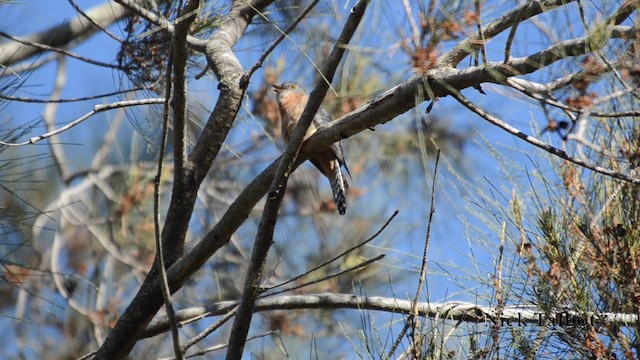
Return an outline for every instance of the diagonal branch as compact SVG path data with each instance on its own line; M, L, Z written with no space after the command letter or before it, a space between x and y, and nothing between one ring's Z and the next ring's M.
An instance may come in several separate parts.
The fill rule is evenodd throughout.
M247 273L242 297L231 332L226 360L241 359L251 322L253 311L253 306L258 295L267 255L273 241L273 234L277 220L278 213L287 185L288 176L295 169L294 165L299 154L305 134L321 104L346 49L344 45L349 43L365 13L370 0L361 0L354 6L341 34L332 51L323 72L325 81L319 81L311 94L293 135L279 163L273 180L269 189L269 193L257 233L254 247Z
M263 287L263 290L266 291L284 286L296 281L328 265L350 253L355 250L362 247L378 237L390 223L399 213L399 210L395 210L391 216L385 223L377 232L368 238L347 249L327 260L307 270L303 273L293 277L283 282L265 287ZM262 296L270 296L275 294L270 292L269 294ZM292 289L289 288L284 290L288 291Z
M418 305L419 307L419 298L426 280L428 265L427 259L433 221L433 216L435 212L435 196L437 180L437 175L440 156L440 149L438 149L435 160L434 173L432 179L430 210L428 220L422 259L420 275L410 314L398 336L396 336L396 340L389 351L387 357L392 358L396 350L410 327L412 328L413 336L412 343L408 351L412 352L415 358L419 357L418 349L420 348L418 338L419 338L417 329L420 327Z
M277 30L278 30L282 33L261 56L251 69L248 71L247 76L250 79L255 72L260 68L265 60L278 45L286 38L290 38L288 34L298 25L317 4L320 0L313 0L298 16L285 30L282 30L274 24Z
M590 164L580 159L572 157L563 150L557 148L525 133L518 129L506 123L500 119L490 114L476 105L465 97L458 91L452 91L451 96L463 105L484 119L513 135L535 146L563 159L599 173L616 178L636 183L640 183L640 179L621 174L609 169L603 168L599 166Z
M173 53L170 53L167 62L167 66L165 80L165 99L163 107L162 126L162 132L158 157L158 162L154 179L153 206L154 240L155 240L156 258L154 265L156 266L161 278L162 292L164 302L167 315L170 321L174 352L177 360L182 360L184 357L181 351L179 340L178 324L175 318L175 311L171 302L169 287L166 275L166 267L164 259L164 249L161 242L160 217L159 213L160 193L164 158L169 126L171 95L173 72L172 74Z

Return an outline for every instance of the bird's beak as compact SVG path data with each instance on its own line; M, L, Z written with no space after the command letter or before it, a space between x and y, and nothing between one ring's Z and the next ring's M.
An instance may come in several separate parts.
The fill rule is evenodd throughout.
M272 89L276 92L279 92L285 89L284 88L284 87L280 85L275 84L271 84L271 86L275 89Z

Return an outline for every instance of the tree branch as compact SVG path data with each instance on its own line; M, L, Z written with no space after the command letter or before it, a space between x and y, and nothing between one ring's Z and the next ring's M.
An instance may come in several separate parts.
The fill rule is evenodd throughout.
M269 189L269 193L257 233L254 247L246 277L242 298L232 327L226 360L241 359L252 318L252 309L258 295L267 255L273 241L273 235L281 202L285 193L289 176L292 172L306 133L323 100L346 49L344 45L349 43L359 24L369 4L369 0L361 0L353 8L339 38L336 42L322 73L327 82L319 80L311 94L291 139L279 163L274 177Z
M571 317L577 320L592 321L599 325L610 324L618 324L632 326L640 323L640 319L637 314L580 312L570 311L563 309L555 309L548 313L534 306L523 305L503 307L500 318L496 317L496 309L490 306L485 306L467 302L449 301L451 302L418 302L416 308L420 316L473 323L494 322L505 322L512 324L549 326L551 322L566 321ZM404 314L409 315L414 309L414 301L375 296L360 296L349 294L321 293L305 295L286 295L262 298L257 300L253 309L255 313L259 312L281 310L320 309L343 309L370 310ZM188 323L206 317L225 315L240 303L237 301L224 301L209 305L184 309L176 313L177 318L184 323ZM142 335L145 338L152 337L168 331L169 325L167 318L163 315L152 321Z
M42 140L59 134L72 128L96 114L105 111L127 107L145 105L160 104L164 102L164 99L160 98L150 98L152 99L130 100L121 101L109 104L100 104L95 106L93 110L64 126L60 128L52 130L44 134L38 136L32 137L27 141L21 142L8 142L0 141L0 145L9 146L22 146L30 144L34 144Z

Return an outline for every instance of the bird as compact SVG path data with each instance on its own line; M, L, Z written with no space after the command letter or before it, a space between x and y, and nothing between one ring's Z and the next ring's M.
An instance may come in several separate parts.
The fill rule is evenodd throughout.
M337 141L310 160L315 167L329 180L333 194L334 201L340 215L345 215L347 206L346 199L346 191L348 188L348 184L342 172L341 168L343 166L351 179L351 175L345 160L341 143ZM281 124L282 132L285 142L289 142L301 117L310 96L301 85L295 82L284 82L280 84L271 84L276 93L276 98L282 119ZM331 115L321 106L314 116L312 122L305 135L304 139L308 138L321 128L329 126L332 121Z

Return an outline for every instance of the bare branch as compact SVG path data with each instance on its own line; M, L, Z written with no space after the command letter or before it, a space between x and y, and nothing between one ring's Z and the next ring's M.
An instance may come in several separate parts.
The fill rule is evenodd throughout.
M629 326L633 326L640 323L640 317L636 314L612 313L581 313L569 311L562 309L553 309L549 312L534 306L523 305L513 306L508 305L504 307L499 317L493 307L466 302L450 301L452 302L418 302L417 307L418 314L421 316L473 323L479 323L488 322L493 323L501 321L525 325L530 324L543 326L564 321L573 316L579 320L592 321L598 324L617 324ZM309 309L341 309L370 310L404 314L408 315L414 310L414 301L374 296L359 296L351 294L325 293L304 295L286 295L257 299L253 312L260 312L278 310ZM209 305L181 310L176 313L179 321L188 323L190 319L224 315L238 305L238 301L224 301ZM161 316L152 321L143 334L144 338L152 337L167 331L169 326L166 316Z
M415 21L411 5L408 0L402 0L403 6L412 31L412 39L416 50L421 48L420 38L421 32Z
M435 201L437 178L440 155L440 150L438 149L436 156L434 167L434 173L432 179L430 205L430 209L427 223L427 227L421 265L421 270L417 290L413 302L413 306L409 322L411 324L413 331L413 343L411 347L414 357L419 357L420 355L419 349L421 348L420 343L421 343L416 336L420 327L418 312L418 305L419 299L426 281L428 266L428 253L431 236L431 232L433 224L433 217L435 213Z
M424 245L419 281L415 296L414 296L412 309L409 317L400 333L396 338L396 340L388 353L388 358L392 358L402 339L410 327L412 327L414 336L413 343L409 350L413 353L414 358L419 358L418 348L419 348L415 337L417 332L415 328L419 328L418 307L419 302L418 301L426 279L428 265L427 258L433 220L433 216L435 212L435 197L437 173L440 156L440 150L438 149L435 162L434 173L432 180L430 210L425 238L425 247Z
M100 104L95 106L94 109L81 117L60 128L54 130L38 136L30 138L28 141L16 143L6 142L0 141L0 145L9 146L22 146L30 144L34 144L44 139L57 135L74 127L98 113L110 110L126 107L146 105L159 104L163 103L165 99L159 98L150 98L152 99L132 100L121 101L109 104Z
M167 315L171 325L172 343L176 359L181 360L185 357L181 349L179 334L178 329L179 324L175 318L175 311L171 302L171 294L169 287L166 273L165 252L165 247L161 240L160 217L159 211L160 203L160 192L165 151L168 136L171 102L171 94L173 90L173 64L174 58L172 50L168 57L165 73L165 89L162 119L162 132L159 152L158 153L158 162L154 179L153 206L154 239L155 243L156 255L152 271L156 271L159 275L163 299ZM174 161L174 168L176 163L178 161ZM177 186L174 181L174 188Z
M169 246L168 241L161 241L159 220L160 184L162 176L162 163L164 155L164 148L167 138L169 115L169 107L173 107L174 179L174 192L182 191L187 187L188 175L185 171L184 167L186 160L185 131L187 111L186 88L186 66L188 58L188 50L186 44L186 39L190 26L196 18L196 11L200 5L199 0L189 0L186 6L180 10L180 21L176 24L172 39L172 48L167 67L166 86L166 100L164 104L163 129L163 137L158 162L158 168L154 183L154 224L157 255L155 263L161 278L163 297L168 318L171 320L171 328L173 348L176 359L180 360L184 358L184 351L181 345L178 329L179 325L175 319L175 313L170 299L171 295L166 274L165 251L175 251L177 246ZM172 260L176 258L176 254L171 254ZM167 97L172 93L170 102ZM182 245L183 241L176 241L181 245ZM179 249L180 255L183 250Z
M191 358L205 355L211 352L220 350L224 349L228 347L228 344L221 344L219 345L218 345L206 348L193 353L186 356L186 358ZM272 335L276 333L278 333L274 331L271 331L261 334L248 337L247 340L248 342L252 340Z
M343 270L324 276L320 278L287 288L276 291L264 296L271 296L293 291L309 286L323 282L333 278L337 278L345 274L356 270L360 270L367 266L376 262L383 259L385 256L384 254L380 254L370 259L367 259L357 264Z
M270 186L269 193L257 233L253 251L247 272L242 298L232 327L226 359L232 360L241 358L251 322L253 305L259 293L260 283L267 255L273 241L273 234L277 220L278 211L287 186L288 177L292 172L306 133L312 121L322 102L345 51L343 44L349 43L363 16L370 0L361 0L353 7L341 34L334 47L327 61L323 74L326 82L320 80L311 94L291 139L278 165L276 173Z
M510 62L513 42L514 38L515 40L515 35L517 31L518 25L520 24L522 16L524 12L525 7L521 7L517 14L508 36L506 43L505 48L504 62L506 63Z
M272 24L282 33L265 52L261 56L256 63L250 70L247 74L247 77L250 79L255 72L261 67L264 61L268 56L285 38L289 38L288 34L296 27L317 4L320 0L313 0L300 14L284 31L280 30L277 26L278 25Z
M184 349L185 351L191 347L199 342L214 331L223 325L235 315L238 309L238 306L236 306L230 310L214 323L198 334L192 338L184 344Z
M5 100L21 102L30 103L59 103L78 102L91 100L114 96L117 95L126 94L143 90L148 90L151 86L144 86L135 88L124 90L115 91L107 93L89 96L75 98L43 99L39 99L27 97L23 97L4 94L0 93L0 98Z
M376 233L371 236L363 241L345 250L328 260L324 261L301 274L285 281L280 283L265 287L262 289L265 291L280 287L296 281L325 266L341 258L347 254L365 245L373 240L378 237L391 222L399 213L399 210L395 210L391 216ZM274 295L270 293L269 295Z
M187 62L189 53L186 44L186 39L191 25L196 18L196 11L200 4L200 0L189 0L186 6L180 12L182 19L176 24L172 39L173 79L173 94L171 100L171 105L173 109L174 133L173 141L174 143L174 161L176 190L180 190L184 188L188 177L185 171L184 167L186 160L186 144L185 131L187 112Z
M474 0L474 4L476 12L477 21L476 22L478 42L483 46L478 50L482 50L483 62L484 63L488 62L488 57L486 47L488 40L485 36L484 31L482 27L482 4L480 0ZM479 56L477 56L475 60L475 65L479 65Z
M109 28L103 26L97 22L83 10L78 6L74 0L68 0L68 1L75 11L82 16L88 21L90 22L96 27L100 28L102 32L103 32L110 37L120 43L124 42L124 39L121 38L112 32L107 29Z

